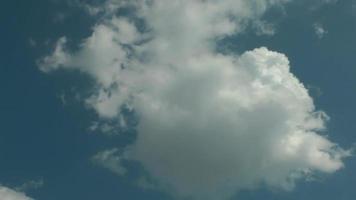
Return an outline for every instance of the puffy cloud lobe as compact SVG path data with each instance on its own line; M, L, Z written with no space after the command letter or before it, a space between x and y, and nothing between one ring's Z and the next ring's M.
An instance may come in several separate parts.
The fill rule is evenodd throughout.
M220 57L196 58L189 65L192 69L174 73L164 88L159 88L160 94L142 94L143 100L137 100L135 107L141 115L138 139L129 152L131 158L135 158L143 164L154 177L158 177L165 185L171 185L179 194L192 195L202 198L212 197L216 198L224 194L231 194L235 189L252 188L263 182L269 185L289 189L294 186L294 181L307 173L317 170L330 173L340 169L343 165L341 159L348 154L323 137L315 132L324 128L325 113L315 112L312 100L304 87L289 71L288 60L284 55L270 51L265 48L261 48L253 51L247 52L234 62L234 58L225 56Z
M138 31L135 20L112 14L108 10L104 21L93 28L93 34L83 42L80 51L70 53L66 51L64 39L60 39L54 53L44 58L41 63L41 70L50 71L59 68L69 68L79 70L92 76L97 82L96 92L85 103L95 109L100 117L109 119L116 118L122 123L120 109L124 106L132 109L139 115L138 138L124 153L124 158L120 158L115 149L94 156L106 167L114 171L120 168L120 159L126 159L138 161L157 180L161 187L179 196L207 199L226 198L238 190L255 188L262 183L275 187L290 189L294 187L295 181L317 171L332 173L343 167L342 159L350 154L319 134L328 118L322 111L316 111L312 100L303 84L291 73L288 58L283 54L271 51L263 47L237 55L224 55L215 51L216 39L243 31L246 21L258 22L260 17L269 7L285 1L260 0L192 1L179 0L173 1L157 0L153 1L111 1L135 7L135 15L144 21L148 31Z
M13 190L9 188L2 186L0 186L0 199L3 200L33 200L32 198L28 197L24 194Z

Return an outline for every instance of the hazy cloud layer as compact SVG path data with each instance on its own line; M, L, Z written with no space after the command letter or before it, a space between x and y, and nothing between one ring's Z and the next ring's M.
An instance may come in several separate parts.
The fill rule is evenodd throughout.
M118 174L123 174L125 170L119 167L120 159L139 161L158 183L160 187L178 196L190 196L196 199L212 199L229 197L237 190L254 188L263 183L273 187L292 189L296 180L308 176L315 171L332 173L343 167L342 159L350 154L328 140L326 136L320 134L328 117L323 111L316 111L312 100L303 84L291 73L288 59L284 54L272 51L264 47L245 52L241 55L231 54L223 54L216 52L216 40L244 31L246 24L261 22L260 16L271 6L281 5L287 2L282 0L227 0L223 1L207 0L189 0L117 1L111 0L91 14L104 13L93 29L92 35L83 41L78 51L73 52L67 49L67 41L65 37L60 38L53 53L40 61L40 69L47 73L60 68L82 71L92 77L98 82L95 91L84 103L94 109L102 119L117 119L119 124L126 124L120 111L122 107L133 109L139 117L138 137L135 143L126 149L124 155L120 156L115 149L100 153L93 158ZM133 12L131 17L121 16L114 13L118 8L129 8Z

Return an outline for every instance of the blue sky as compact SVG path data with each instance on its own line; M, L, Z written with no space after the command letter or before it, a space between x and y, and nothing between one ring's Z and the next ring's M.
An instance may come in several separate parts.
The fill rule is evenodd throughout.
M49 0L25 1L14 0L5 3L1 8L0 16L2 45L0 49L0 85L3 96L0 100L2 128L0 132L0 199L11 200L22 200L31 198L37 200L156 199L198 199L208 195L215 199L279 199L290 200L299 199L348 200L355 196L355 160L349 151L356 142L354 116L356 96L353 91L356 84L354 55L356 48L355 0L322 1L275 1L264 9L258 7L262 1L254 1L246 8L239 4L231 3L236 10L226 8L224 0L216 5L218 12L230 12L237 25L228 24L226 31L204 17L209 17L225 22L223 17L209 13L197 14L198 21L184 21L188 26L175 26L183 11L162 3L162 10L149 10L146 16L125 5L111 12L102 2L62 1ZM290 66L284 84L295 84L292 74L304 85L304 89L296 85L290 88L268 91L256 89L263 96L251 104L263 107L252 107L253 112L245 111L235 117L249 125L244 128L228 123L233 115L220 109L222 105L238 110L257 96L248 92L237 99L210 102L206 97L215 98L213 91L222 91L231 85L249 88L252 82L238 82L244 79L244 73L253 65L259 70L265 66ZM302 132L301 138L306 133L313 132L301 149L312 149L304 155L302 151L296 153L302 158L283 157L281 161L254 146L261 146L281 152L287 151L287 147L276 148L277 143L268 140L279 141L288 134L278 130L286 130L284 119L298 124L300 119L291 112L314 119L310 127L299 128L300 124L289 131ZM231 167L239 174L240 162L251 164L242 164L241 168L248 167L252 175L237 175L229 172L225 175L207 175L206 184L199 185L194 175L201 171L219 174L224 166ZM110 78L112 68L99 68L108 60L114 60L115 67L129 68L137 65L155 69L140 74L135 71ZM119 32L113 31L113 38L119 40L121 46L107 44L100 34L111 34L110 27L118 25ZM239 137L244 144L227 142L234 131L249 134L253 132L252 138ZM201 68L182 68L193 75L187 77L180 66L185 59L190 61L186 66L207 66L210 71L194 71ZM308 91L312 104L307 100L289 97L295 90ZM62 52L66 59L55 55L54 49L61 46L58 42L65 35L65 48ZM305 156L314 155L312 150L325 152L332 157L325 160L318 156L309 161ZM259 171L260 162L254 160L260 157L270 163L273 169L267 168L265 172ZM160 49L160 38L178 40L166 43L170 50ZM320 110L324 111L330 119L321 119L309 113ZM84 38L93 38L96 30L97 40L92 47L84 42ZM163 83L172 87L163 87L155 82L165 75L169 78ZM240 78L225 77L225 67L235 74ZM331 142L341 148L322 146L317 146L326 141ZM131 98L120 103L125 97L122 92L127 90ZM217 71L209 66L216 62L222 69ZM239 14L246 9L255 14L246 16ZM130 55L115 57L122 49ZM253 72L250 79L264 80ZM186 118L179 118L180 113L189 110ZM151 105L158 105L163 111L152 110ZM238 71L229 68L232 62L238 66ZM190 163L202 168L198 170L185 163ZM209 43L216 43L216 49L210 49ZM265 127L276 127L270 134ZM230 150L229 145L236 145L236 152ZM298 171L297 178L291 178L290 174ZM127 19L116 22L110 21L121 17ZM202 55L202 59L194 60L195 54ZM217 110L200 106L206 103ZM115 62L119 58L129 61L120 63ZM139 55L137 46L141 46L143 53ZM146 188L140 184L140 180L145 180ZM289 59L289 64L284 63L284 56ZM211 117L196 117L212 114L217 114ZM319 127L318 123L324 123L325 129ZM226 185L219 183L221 179L227 181ZM312 111L308 110L310 105L316 106ZM218 155L220 158L210 157L204 155ZM318 135L325 137L320 143ZM177 7L187 2L181 0ZM177 13L171 15L169 8ZM168 67L177 68L167 72ZM149 74L161 75L152 78ZM214 88L213 81L220 87ZM173 133L168 138L166 132ZM100 13L93 13L96 8ZM193 160L200 160L201 165ZM204 30L211 26L216 28Z

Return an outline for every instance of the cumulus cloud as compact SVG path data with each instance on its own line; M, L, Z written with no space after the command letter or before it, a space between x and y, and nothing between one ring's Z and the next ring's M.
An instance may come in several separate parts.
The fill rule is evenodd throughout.
M33 200L32 198L28 197L24 194L20 192L15 191L9 188L2 186L0 186L0 199L3 200Z
M177 196L198 199L227 198L242 189L253 189L261 184L292 190L296 181L317 171L331 173L343 167L342 159L350 154L321 134L329 117L324 112L315 110L313 101L304 85L291 73L288 58L283 54L262 47L247 51L241 55L220 53L216 51L217 40L233 34L239 34L244 30L247 23L258 23L262 14L270 7L288 2L281 0L227 0L223 1L207 0L188 0L118 1L110 0L102 8L106 14L93 28L93 34L83 41L79 50L73 52L67 49L66 41L64 37L59 40L53 54L46 56L39 62L41 71L50 72L60 68L78 70L91 76L97 83L91 96L86 99L85 104L95 110L100 118L110 120L117 119L119 125L123 123L122 108L133 110L139 117L137 140L120 155L117 149L101 152L93 158L107 168L119 174L123 174L125 170L121 167L121 158L139 162L158 183L159 187ZM133 12L131 17L122 16L111 10L128 8ZM105 9L111 3L116 6Z

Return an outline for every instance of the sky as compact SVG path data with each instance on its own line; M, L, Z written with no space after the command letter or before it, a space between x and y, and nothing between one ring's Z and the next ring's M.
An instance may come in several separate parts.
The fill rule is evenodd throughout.
M356 50L356 0L156 0L47 0L27 1L13 0L2 3L0 15L2 44L0 48L0 88L3 94L0 100L0 200L122 200L201 200L298 200L351 200L356 194L354 187L356 182L354 150L356 123L354 124L356 72L354 57Z

